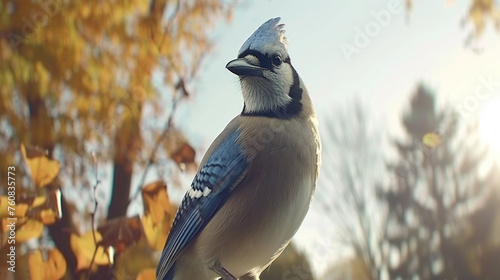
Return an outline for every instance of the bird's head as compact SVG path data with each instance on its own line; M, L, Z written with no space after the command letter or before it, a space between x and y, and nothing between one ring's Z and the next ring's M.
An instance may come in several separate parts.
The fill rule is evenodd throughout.
M300 101L302 97L302 90L299 76L291 64L291 61L287 51L287 39L284 35L285 32L283 24L279 24L280 17L268 20L257 29L245 42L240 49L238 54L238 58L230 61L225 67L230 71L239 76L242 88L243 96L245 104L242 115L257 115L275 117L283 117L288 118L300 112L302 105Z

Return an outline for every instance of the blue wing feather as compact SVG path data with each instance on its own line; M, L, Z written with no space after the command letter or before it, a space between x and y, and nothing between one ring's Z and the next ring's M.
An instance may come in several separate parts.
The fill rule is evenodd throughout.
M185 246L199 234L219 209L227 200L247 166L247 161L240 148L236 143L239 132L235 131L225 139L213 153L199 171L195 177L191 185L191 189L187 192L182 201L175 218L164 248L158 265L156 274L158 280L169 280L173 279L176 259Z

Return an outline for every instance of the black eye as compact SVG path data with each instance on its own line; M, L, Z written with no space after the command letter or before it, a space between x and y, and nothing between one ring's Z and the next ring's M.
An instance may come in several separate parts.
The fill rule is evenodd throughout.
M282 64L282 59L279 55L275 55L274 57L273 55L272 62L275 66L278 66Z

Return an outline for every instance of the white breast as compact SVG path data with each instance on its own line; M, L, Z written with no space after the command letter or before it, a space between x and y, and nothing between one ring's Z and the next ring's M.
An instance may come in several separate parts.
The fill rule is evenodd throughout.
M243 275L249 271L260 272L282 252L300 226L307 212L313 189L313 182L311 176L307 176L294 183L287 180L290 184L286 187L279 187L282 197L273 199L269 194L265 202L260 199L256 200L251 199L246 201L245 206L251 209L245 218L241 220L240 228L231 232L237 232L234 244L230 239L221 247L224 252L221 256L221 262L228 270L236 275ZM264 188L277 188L279 185L271 185L265 184Z
M220 256L222 265L235 275L242 275L249 271L260 272L281 253L300 226L308 210L315 186L317 174L317 147L314 141L302 142L299 133L309 134L311 131L304 130L302 125L302 130L290 133L290 129L283 129L288 133L274 139L278 143L265 146L275 148L260 151L252 161L248 177L233 194L223 211L232 211L227 209L241 209L246 212L234 213L227 213L228 216L241 217L237 222L225 225L232 228L227 230L230 235L236 233L234 237L226 239L226 243L222 245L224 253Z

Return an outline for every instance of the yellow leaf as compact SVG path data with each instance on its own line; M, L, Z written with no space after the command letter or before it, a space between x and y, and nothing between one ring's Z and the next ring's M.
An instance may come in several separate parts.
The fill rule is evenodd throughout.
M23 217L25 216L27 211L29 207L29 205L25 203L21 203L17 204L17 202L15 207L16 209L15 215L18 217Z
M71 234L70 239L70 246L77 260L77 270L85 269L89 268L94 253L96 249L96 245L93 239L92 231L90 231L85 234L81 236L75 234ZM103 247L99 245L94 261L94 265L107 265L110 263L108 257L104 251ZM102 240L102 236L99 232L95 231L96 241L98 243Z
M56 220L56 213L51 209L45 209L40 212L40 219L43 224L48 225L53 224Z
M155 224L151 215L146 215L142 217L142 224L145 235L149 246L154 250L162 250L164 246L166 240L171 226L171 224L166 222L162 223Z
M6 196L0 196L0 218L8 217L10 216L8 212L8 208L9 204L8 197Z
M37 197L33 200L32 207L37 207L45 203L46 199L46 197L44 196L40 196L38 197Z
M435 133L428 133L424 135L423 139L423 143L427 146L431 148L435 148L436 147L440 144L441 140L439 136Z
M27 203L16 201L16 203L9 203L13 201L11 199L9 202L8 196L0 196L0 218L11 217L24 217L29 209L33 202L29 201ZM33 200L38 203L41 200ZM12 210L13 207L16 211L10 211L8 210ZM11 216L11 212L15 214ZM11 206L11 209L7 208Z
M41 236L43 229L44 225L40 222L35 220L29 219L28 218L24 224L21 223L21 219L20 221L19 218L17 224L19 227L16 232L16 244L17 242L21 243L33 238L37 238Z
M36 187L41 188L52 182L59 172L60 168L60 164L56 161L48 158L43 152L38 149L34 148L27 148L21 143L21 151L24 159L31 173L31 176L34 182Z
M156 280L156 269L152 268L148 268L143 270L137 275L137 276L136 280Z
M172 222L176 212L177 207L174 207L169 201L165 185L162 181L157 181L147 185L143 188L142 193L144 204L145 215L150 215L153 223L155 225L164 221L165 219L165 215L167 215L167 221Z
M28 262L31 280L56 280L62 278L66 272L67 267L66 265L66 261L64 257L58 249L53 249L48 251L48 257L47 261L43 261L42 252L38 250L30 254L28 258Z

